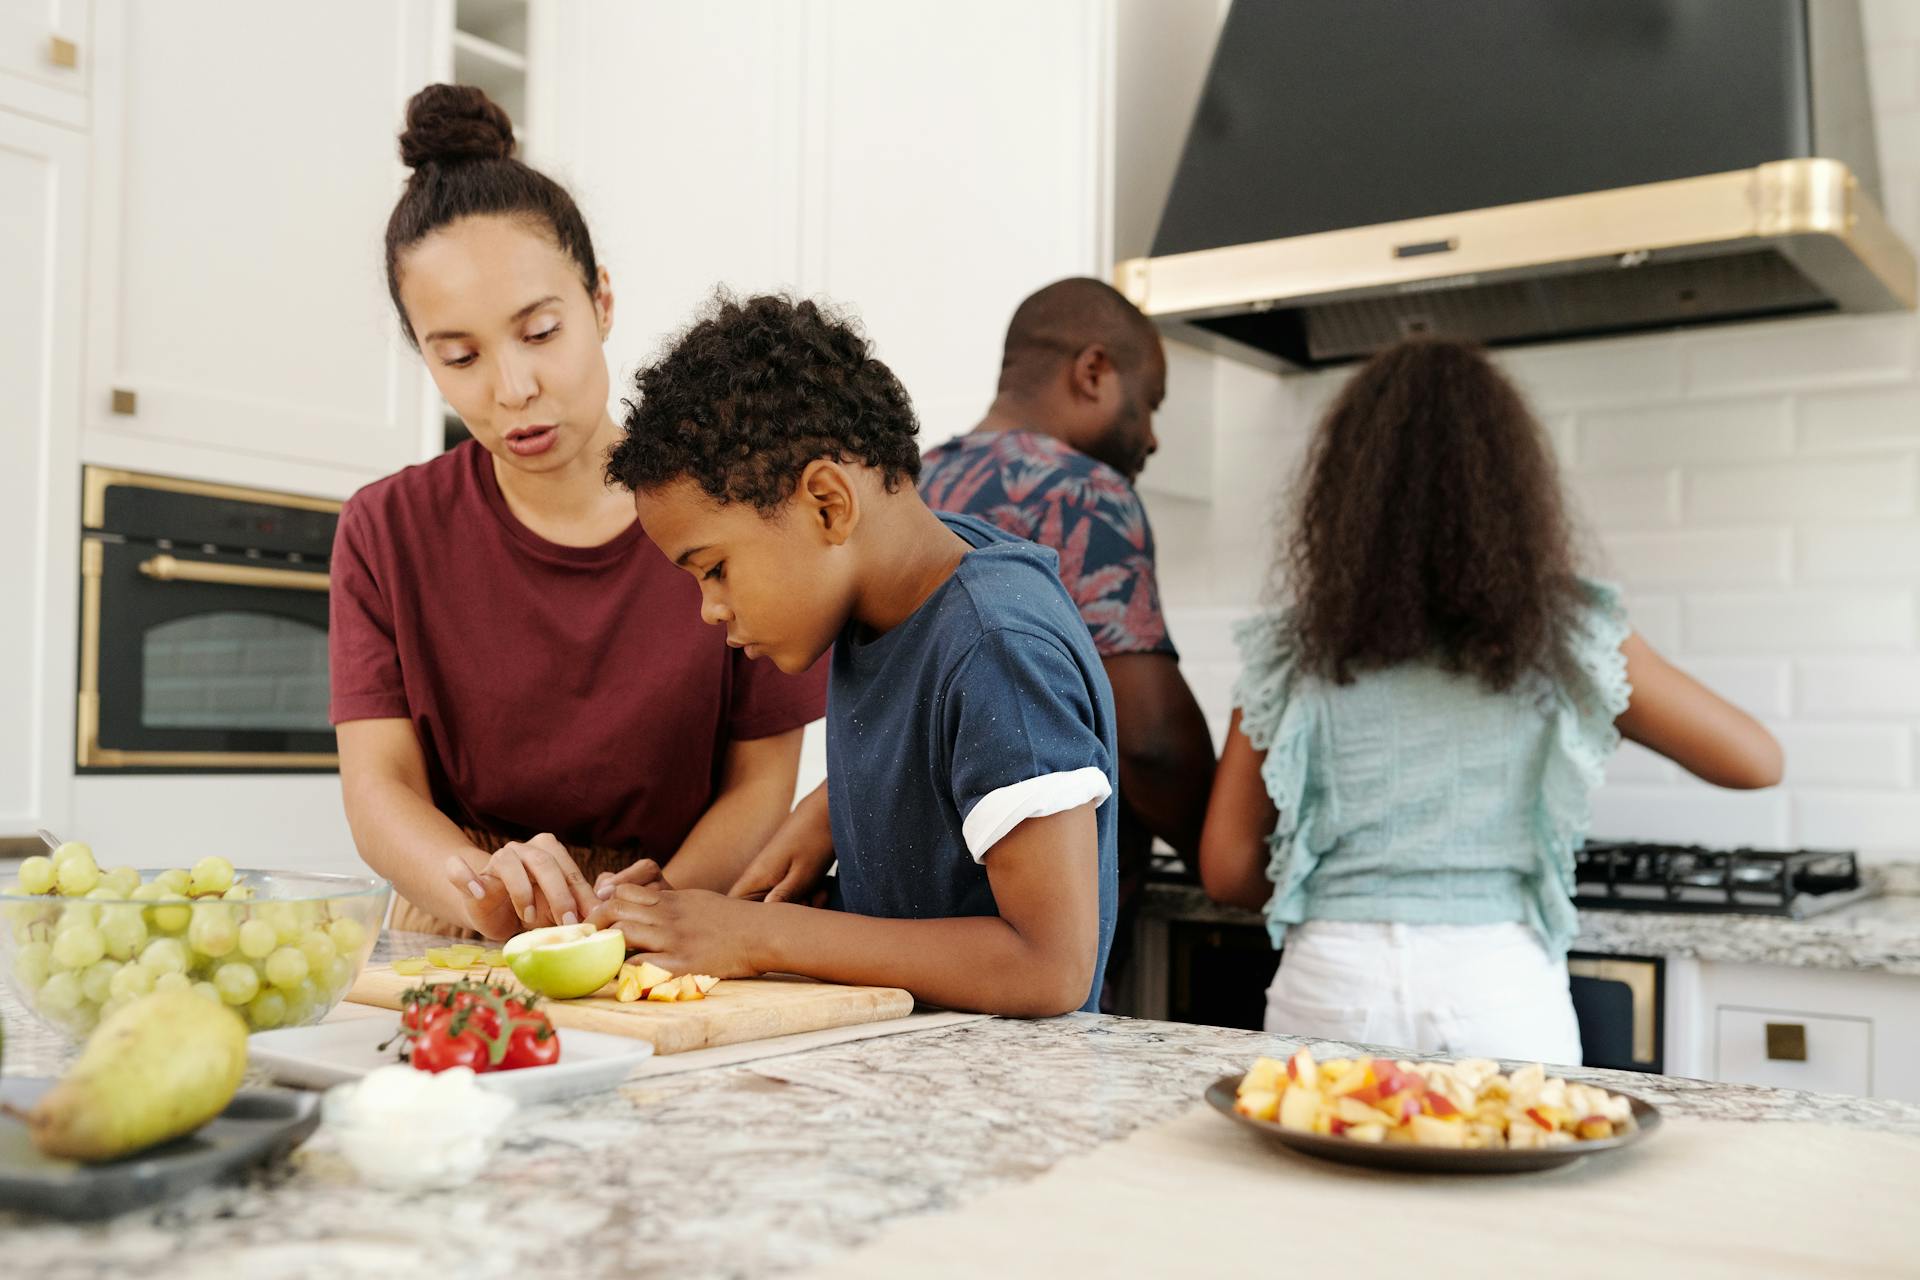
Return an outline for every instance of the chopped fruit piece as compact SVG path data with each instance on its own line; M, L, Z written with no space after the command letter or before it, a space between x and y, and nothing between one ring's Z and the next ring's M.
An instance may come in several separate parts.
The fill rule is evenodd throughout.
M463 968L471 966L484 953L485 948L469 944L459 944L447 949L449 956L453 963L450 967Z
M505 960L502 952L497 949L490 949L482 952L478 958L477 964L490 968L496 968L505 966Z
M1311 1053L1302 1047L1286 1063L1286 1074L1293 1083L1309 1089L1316 1087L1319 1073Z
M1237 1097L1235 1106L1237 1111L1253 1118L1271 1122L1276 1118L1280 1102L1280 1094L1270 1090L1252 1090L1242 1093Z
M424 972L428 963L426 957L409 957L396 960L392 965L393 972L405 976L416 976Z
M1320 1109L1320 1095L1316 1091L1298 1087L1289 1087L1282 1098L1278 1114L1278 1122L1284 1127L1305 1131L1313 1131L1315 1120Z
M1241 1088L1253 1091L1273 1091L1283 1086L1282 1076L1291 1074L1287 1065L1275 1059L1262 1057L1256 1060L1245 1075Z
M637 964L628 964L627 969L634 974L638 986L643 994L661 983L668 981L673 975L663 968L647 961L642 961Z
M426 953L426 960L436 967L449 969L463 967L454 961L452 948L429 948Z
M691 979L695 985L699 993L703 996L711 992L720 982L719 978L708 975L692 975Z
M1580 1121L1576 1130L1577 1136L1583 1140L1598 1140L1613 1137L1613 1127L1611 1121L1603 1117L1591 1116Z

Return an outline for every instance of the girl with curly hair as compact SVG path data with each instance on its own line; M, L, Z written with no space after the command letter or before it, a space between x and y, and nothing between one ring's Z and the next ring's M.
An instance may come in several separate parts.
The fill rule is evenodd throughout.
M1631 628L1615 587L1579 575L1552 452L1520 394L1475 346L1423 338L1384 350L1356 373L1320 424L1308 459L1297 520L1283 558L1287 606L1244 622L1235 633L1244 664L1201 844L1201 878L1213 899L1262 909L1283 959L1267 997L1268 1030L1418 1050L1578 1064L1581 1054L1564 957L1574 936L1573 855L1589 827L1589 797L1622 735L1721 787L1758 788L1779 781L1781 750L1759 723L1664 660Z

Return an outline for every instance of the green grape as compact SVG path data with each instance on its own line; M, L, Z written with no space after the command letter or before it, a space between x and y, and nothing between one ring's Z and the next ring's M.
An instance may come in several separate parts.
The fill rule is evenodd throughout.
M176 893L170 893L156 905L148 909L150 921L156 931L169 934L177 934L186 929L191 919L191 907L188 899Z
M179 940L172 938L158 938L149 943L141 954L140 963L153 972L155 976L168 972L186 973L190 966L188 953L185 947Z
M264 976L273 986L288 989L294 988L308 975L309 967L307 959L298 949L291 947L281 947L273 952L266 960L263 969Z
M80 1005L83 999L80 975L70 971L54 972L40 988L37 997L37 1007L44 1012L56 1014L72 1011Z
M253 895L252 889L242 884L236 883L220 895L223 899L233 901L243 901L251 899Z
M222 894L234 884L234 868L227 859L214 855L209 855L196 862L190 874L190 892L195 896Z
M354 954L365 939L365 928L355 919L348 917L340 917L332 921L328 927L328 933L338 952L344 955Z
M346 956L336 956L329 964L326 971L326 988L331 998L337 998L351 982L354 975L354 966L352 960Z
M217 1004L225 1004L223 998L214 983L207 981L198 981L190 984L192 992Z
M259 975L253 967L243 962L233 961L221 965L213 976L212 983L221 999L229 1005L244 1005L253 1000L260 990Z
M22 892L29 894L45 894L52 891L56 884L55 869L52 859L43 855L27 857L19 866L18 875Z
M297 986L286 991L287 1008L285 1018L289 1025L304 1025L313 1020L318 1012L323 997L319 988L312 978L302 980Z
M70 927L95 926L102 920L100 905L83 900L68 903L60 910L55 926L56 931L64 930Z
M129 1000L147 994L155 989L160 976L176 978L187 981L184 974L169 972L158 975L143 964L120 966L112 976L111 993L114 998Z
M14 955L14 975L23 987L30 991L37 989L49 978L53 968L50 943L42 941L26 941L18 947Z
M81 897L98 887L100 880L100 872L90 853L71 857L56 865L56 885L62 896Z
M173 868L162 872L151 882L162 886L163 893L174 895L186 895L191 883L191 877L188 871L178 868Z
M99 1006L99 1018L103 1021L110 1017L128 1004L130 1000L114 996Z
M137 869L130 867L118 867L103 873L102 884L112 888L121 899L128 899L141 884L141 879Z
M211 984L194 982L187 974L169 972L161 974L153 980L153 988L156 992L187 991L203 985L211 988ZM215 1000L219 999L215 991Z
M104 1004L112 994L111 985L114 978L122 970L123 966L111 960L103 959L92 964L80 973L82 993L86 1000L95 1004Z
M82 970L102 959L106 948L105 941L98 929L88 923L60 929L53 940L51 952L55 965L66 970Z
M247 1019L255 1030L264 1030L279 1026L285 1021L288 1007L286 997L278 991L268 989L255 997L247 1006Z
M241 953L250 959L263 959L273 951L278 941L277 934L272 924L260 919L249 919L239 927L238 942Z
M97 901L110 901L115 902L119 901L121 896L112 888L104 883L82 895L85 899Z
M216 958L224 956L233 951L238 943L239 930L233 909L212 905L201 905L193 908L193 917L187 932L189 944L196 951L207 957Z
M275 930L277 942L281 945L291 945L297 942L304 929L303 924L291 903L268 903L259 909L258 918L271 925Z
M33 942L50 942L55 930L52 922L43 916L24 916L15 919L12 930L12 937L16 944L24 945Z
M330 936L325 931L315 930L303 935L297 946L308 962L310 973L321 974L337 955L337 950Z
M154 902L167 895L167 889L156 880L138 885L128 895L129 899L133 901Z
M93 851L89 845L78 841L68 841L59 845L51 855L51 860L57 869L64 862L70 859L84 857L89 863L94 861Z
M101 917L100 928L107 945L107 953L115 959L126 960L136 955L147 942L148 932L141 907L129 905L119 905L104 909Z

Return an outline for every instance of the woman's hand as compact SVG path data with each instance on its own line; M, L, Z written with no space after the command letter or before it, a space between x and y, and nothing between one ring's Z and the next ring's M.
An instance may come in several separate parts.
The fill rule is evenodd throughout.
M824 896L821 884L834 860L833 848L809 849L799 847L793 842L776 839L758 854L727 892L729 897L769 902L796 901L820 904L815 900Z
M630 947L639 951L645 958L676 975L694 973L721 978L751 977L758 973L748 949L762 905L703 890L671 890L656 884L642 886L630 884L615 886L612 897L598 905L589 918L590 923L621 929Z
M597 877L594 886L596 898L602 902L612 897L615 889L624 884L639 886L651 885L669 889L675 887L667 881L659 864L651 859L641 859L617 873L603 873Z
M524 842L510 842L485 860L476 873L467 860L450 859L449 875L465 881L461 886L470 897L469 923L488 937L503 937L524 929L582 922L600 901L564 845L551 834L544 833Z

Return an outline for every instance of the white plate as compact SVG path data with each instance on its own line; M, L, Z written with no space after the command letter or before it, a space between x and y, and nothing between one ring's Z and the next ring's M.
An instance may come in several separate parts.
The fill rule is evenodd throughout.
M250 1061L283 1083L317 1089L360 1078L373 1070L398 1061L397 1045L378 1047L397 1030L398 1017L390 1016L352 1018L253 1034L248 1041ZM524 1105L555 1101L614 1088L655 1052L651 1044L643 1040L563 1027L558 1032L561 1043L560 1061L552 1065L481 1074L479 1085L506 1094Z

